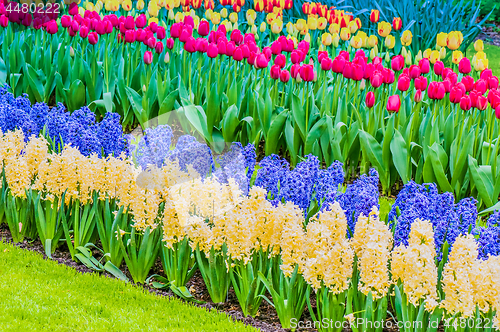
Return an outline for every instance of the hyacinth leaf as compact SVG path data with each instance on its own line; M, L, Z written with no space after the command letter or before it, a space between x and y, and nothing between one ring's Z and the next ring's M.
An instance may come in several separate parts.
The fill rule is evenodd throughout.
M380 176L380 180L384 189L388 189L387 169L382 159L383 154L382 147L376 140L373 136L363 130L359 130L359 136L362 149L368 160L377 170L381 175L386 173L386 176Z
M315 123L309 131L308 130L307 137L305 143L304 154L307 155L313 152L313 145L318 142L318 140L324 133L327 128L327 122L325 117L322 117L319 121Z

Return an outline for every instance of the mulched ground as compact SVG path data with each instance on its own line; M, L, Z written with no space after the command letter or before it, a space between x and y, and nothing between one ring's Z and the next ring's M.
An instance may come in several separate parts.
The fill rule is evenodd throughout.
M500 46L500 22L487 22L492 25L491 26L485 27L481 33L480 33L476 39L481 39L488 43L489 44L497 46Z

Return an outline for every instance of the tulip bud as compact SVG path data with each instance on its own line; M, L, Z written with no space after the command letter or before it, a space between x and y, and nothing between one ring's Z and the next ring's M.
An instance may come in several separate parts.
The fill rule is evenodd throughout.
M164 58L164 63L167 64L171 61L170 60L169 52L166 52Z
M334 33L332 40L332 44L337 48L339 45L340 41L340 37L338 33L336 33L335 35Z
M174 9L170 9L168 12L168 19L170 20L174 20L175 18L175 14L173 10Z
M423 97L422 95L422 91L421 90L417 90L414 97L414 102L418 103L422 101Z
M300 75L297 75L295 79L297 83L301 83L302 81L302 79Z
M360 91L364 91L366 86L366 82L365 79L362 79L360 83L359 88Z
M447 55L446 49L444 46L439 52L439 56L440 60L442 60L446 58L446 53Z
M385 58L385 62L388 62L386 63L390 62L390 57L389 52L386 52Z
M373 60L376 56L377 58L378 52L378 50L376 45L371 49L370 54L370 59Z
M251 28L251 30L250 30L252 34L256 35L258 30L257 31L257 27L254 25L252 25Z
M153 60L153 56L151 51L146 51L144 54L144 58L143 58L146 65L150 65L151 64Z
M374 92L371 91L366 94L365 102L367 107L371 109L375 104L375 97Z
M145 85L142 86L142 91L145 93L147 90Z
M267 25L266 27L266 22L262 22L260 26L260 32L262 33L266 31Z
M415 63L418 63L423 59L422 52L420 49L416 57L415 58Z
M74 47L70 46L70 56L73 57L74 57L75 53L73 48Z

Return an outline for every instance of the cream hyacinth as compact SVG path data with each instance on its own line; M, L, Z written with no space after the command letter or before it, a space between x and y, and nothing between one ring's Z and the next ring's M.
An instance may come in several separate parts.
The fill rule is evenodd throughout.
M367 296L371 290L374 299L382 298L387 295L391 282L389 278L389 272L388 268L390 256L390 250L392 249L393 239L392 234L387 225L379 220L378 209L374 207L368 217L360 215L357 222L352 242L356 254L358 258L358 265L360 273L360 277L358 289Z
M412 223L408 246L401 245L392 252L392 259L391 266L392 278L395 283L399 280L403 283L404 292L408 298L409 302L417 306L421 300L426 300L427 308L432 310L433 306L428 304L437 305L437 268L435 264L435 255L434 234L432 225L429 221L423 220L417 220Z

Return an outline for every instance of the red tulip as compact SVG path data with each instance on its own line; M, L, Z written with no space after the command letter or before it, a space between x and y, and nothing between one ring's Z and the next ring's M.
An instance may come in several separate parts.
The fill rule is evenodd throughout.
M401 18L397 17L396 19L396 16L393 20L393 28L395 31L399 31L402 27L402 22Z
M211 58L215 58L220 54L219 51L218 45L214 44L216 43L211 43L208 45L207 56Z
M161 54L163 52L164 48L163 42L159 41L158 41L155 46L155 51L157 54Z
M71 23L71 17L67 15L63 15L61 18L61 26L65 28L66 28L70 27ZM0 20L1 22L1 17ZM4 16L3 14L2 16Z
M465 95L461 98L460 103L460 108L464 111L468 111L471 109L472 105L470 96L466 95Z
M487 68L485 69L481 72L480 77L482 79L487 80L491 77L493 76L492 71L492 70Z
M499 85L499 81L498 77L494 76L493 76L488 79L488 87L490 90L493 89L498 89Z
M146 65L147 65L151 64L153 60L153 56L151 51L146 51L144 54L144 61Z
M266 55L263 53L259 53L261 54L258 54L255 60L255 64L256 68L260 69L262 68L266 68L268 65L268 61Z
M362 66L353 62L352 65L352 79L356 81L360 81L363 79L364 75L364 71Z
M69 6L68 13L73 16L77 14L78 14L78 5L76 3L72 2Z
M310 45L307 41L302 40L304 41L299 42L297 48L297 49L301 49L306 55L309 51Z
M92 45L98 44L97 43L99 39L99 37L97 33L95 32L90 32L88 36L89 43Z
M296 79L296 78L299 74L301 66L298 64L293 64L291 67L291 74L292 78Z
M434 73L439 76L442 75L445 67L443 62L439 61L437 61L434 65Z
M184 45L184 50L185 50L190 53L194 53L196 50L196 41L194 37L190 36L189 36L185 44Z
M249 47L245 44L244 44L240 46L241 52L242 50L243 58L248 58L250 55L250 51Z
M375 97L374 92L371 91L366 94L365 102L367 107L371 109L374 106L375 102Z
M477 108L482 111L486 110L486 109L488 105L488 101L486 97L482 95L479 95L477 101Z
M395 72L399 72L400 71L404 68L405 62L405 60L403 56L401 55L400 55L393 57L393 59L391 61L391 67Z
M419 61L419 66L422 74L426 74L430 72L430 63L429 59L425 58L424 58Z
M221 41L220 42L216 44L217 43L209 43L209 47L211 45L215 45L217 48L218 54L224 55L226 54L226 50L227 42L221 39Z
M465 87L467 92L470 92L474 87L475 82L473 77L469 76L466 76L462 78L461 83L463 83Z
M463 93L460 88L454 87L453 87L450 92L449 98L452 103L456 104L460 103L461 100L463 96Z
M321 63L321 61L324 57L328 57L328 52L326 51L318 51L318 56L317 58L319 63Z
M127 16L125 19L124 25L127 30L130 30L135 29L135 24L134 17L132 16Z
M303 81L309 82L314 80L314 67L311 65L302 65L299 72L301 77Z
M465 95L467 91L464 84L460 82L458 83L453 87L459 89L460 89L460 90L462 93L462 95Z
M268 61L270 61L270 60L272 56L272 52L270 47L264 47L262 51L262 53L264 53Z
M395 79L395 73L393 70L385 68L383 68L382 73L384 76L384 83L386 84L390 84L394 83Z
M250 65L255 65L255 61L257 57L258 53L256 53L252 51L250 51L250 55L247 58L247 63Z
M279 65L282 70L285 67L286 63L286 56L284 54L280 54L278 55L277 55L274 61L274 64Z
M428 81L426 77L422 76L421 76L415 79L415 88L419 90L425 91L427 89Z
M271 67L270 74L271 78L276 80L280 78L281 70L279 66L278 65L274 65L272 66Z
M428 94L429 98L435 100L439 100L443 99L446 93L446 89L443 83L444 82L438 82L434 81L429 84L428 90Z
M410 77L409 77L405 75L401 75L398 80L398 84L397 86L398 90L402 91L406 91L409 89L411 81Z
M423 98L422 91L418 89L415 94L414 98L414 102L418 103L422 101Z
M474 87L474 91L475 90L481 94L482 95L487 91L488 87L488 82L484 79L480 79L475 83Z
M183 28L179 37L179 40L184 43L186 43L188 39L192 36L192 30L186 27L187 28Z
M344 58L346 61L350 61L350 56L349 52L345 51L340 51L339 54L339 56L344 57Z
M236 29L237 30L233 30L230 35L230 40L235 42L238 45L242 43L243 43L244 38L240 30Z
M46 31L50 34L52 34L52 35L58 32L58 26L56 22L54 21L49 21L46 27Z
M147 25L147 18L145 14L141 14L136 18L135 22L135 26L142 29L143 28Z
M184 18L184 22L183 20L184 25L188 25L192 27L193 29L194 27L194 20L192 16L188 15L187 14Z
M383 76L381 72L377 71L371 76L370 81L371 84L375 89L379 87L383 84L384 80Z
M332 62L332 71L338 74L343 72L346 62L347 62L344 57L340 56L337 56ZM292 53L293 55L293 52Z
M458 69L460 73L465 74L469 74L472 70L471 64L469 59L465 57L459 62L459 64Z
M208 40L203 38L197 38L196 41L196 51L202 53L206 53L208 49Z
M156 44L156 40L155 37L150 37L147 39L146 40L145 44L150 48L155 48Z
M452 87L452 83L449 79L445 79L442 83L443 84L445 88L445 92L448 93L450 92Z
M274 55L277 55L281 53L282 49L281 43L278 41L274 41L271 46L271 50Z
M73 32L77 32L78 31L80 27L78 22L75 20L74 19L71 23L70 28Z
M235 51L236 46L234 42L231 41L226 44L226 53L224 53L228 56L233 56L233 55Z
M198 27L198 34L201 36L207 36L210 32L209 22L204 20L201 20Z
M172 38L179 38L183 29L183 27L182 23L173 23L170 29L170 34ZM200 24L201 26L201 23Z
M321 68L322 70L327 71L331 69L332 65L332 60L328 57L323 57L321 61Z
M280 74L280 79L283 83L287 83L289 81L290 77L290 72L287 70L282 70Z
M234 60L238 61L242 61L243 57L243 53L241 49L241 47L236 47L234 51L233 58Z
M471 91L470 95L471 105L474 109L475 108L477 107L477 102L479 95L479 93L478 92L474 90L475 91Z
M409 69L409 75L411 79L415 79L419 77L421 73L421 71L420 67L416 65L411 65Z
M496 109L500 104L500 92L496 90L490 90L489 94L488 95L488 100L492 107L492 108Z
M166 46L168 49L172 49L174 46L174 39L170 38L169 37L166 41Z
M79 29L79 34L81 38L86 38L88 35L89 31L88 27L84 26L81 26L80 31Z
M159 40L163 40L166 36L166 32L164 27L160 26L159 26L156 32L156 35Z
M401 100L399 96L400 95L393 95L388 98L387 106L387 110L390 112L393 112L398 113L400 109L401 105Z

